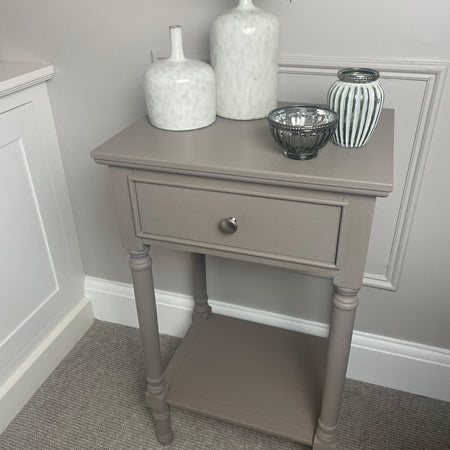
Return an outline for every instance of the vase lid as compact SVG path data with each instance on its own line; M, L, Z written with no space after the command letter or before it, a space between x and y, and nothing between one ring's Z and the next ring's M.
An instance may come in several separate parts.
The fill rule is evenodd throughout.
M362 83L366 83L376 81L379 77L379 72L373 69L361 68L346 68L338 71L337 75L340 80L345 82Z

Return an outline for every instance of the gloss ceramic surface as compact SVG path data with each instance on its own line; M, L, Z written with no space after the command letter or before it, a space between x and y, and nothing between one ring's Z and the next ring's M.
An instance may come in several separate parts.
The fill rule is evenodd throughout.
M180 26L174 25L169 28L171 47L171 53L168 59L155 62L150 66L145 75L144 84L144 90L149 120L156 127L169 130L188 130L206 127L214 122L216 118L216 106L215 75L212 67L200 60L185 58L182 43L182 30Z
M210 32L210 45L211 63L215 71L217 84L217 114L226 118L240 120L248 120L266 117L269 112L277 106L279 22L277 18L271 14L255 6L251 0L240 0L236 7L220 16L213 23Z

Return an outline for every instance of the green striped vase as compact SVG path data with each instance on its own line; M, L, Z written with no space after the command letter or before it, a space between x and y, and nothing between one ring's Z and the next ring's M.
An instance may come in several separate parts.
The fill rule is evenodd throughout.
M384 100L384 92L378 80L379 76L378 71L364 68L347 68L339 71L337 75L339 79L329 88L327 102L329 108L337 113L339 117L339 121L334 132L333 139L334 143L340 146L350 148L359 148L364 146L370 138L378 122Z

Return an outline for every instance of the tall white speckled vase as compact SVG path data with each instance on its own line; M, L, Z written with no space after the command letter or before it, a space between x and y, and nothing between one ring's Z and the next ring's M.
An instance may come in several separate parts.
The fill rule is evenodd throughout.
M214 22L210 31L210 45L211 63L216 73L217 95L217 115L227 118L241 120L256 119L266 117L269 112L277 106L278 69L279 23L277 18L271 14L255 7L252 0L239 0L238 6L218 17Z
M330 88L328 92L327 102L329 108L337 113L339 118L339 122L334 131L333 140L337 145L348 148L359 148L364 146L368 141L372 135L377 125L384 102L384 92L382 87L378 80L379 76L379 72L373 69L361 68L347 68L341 69L338 73L338 80Z
M144 89L149 121L156 127L168 130L190 130L205 127L213 123L216 118L216 102L215 75L211 66L199 60L185 58L182 41L182 28L178 25L169 26L170 46L170 57L165 60L161 60L151 64L145 75L144 84Z

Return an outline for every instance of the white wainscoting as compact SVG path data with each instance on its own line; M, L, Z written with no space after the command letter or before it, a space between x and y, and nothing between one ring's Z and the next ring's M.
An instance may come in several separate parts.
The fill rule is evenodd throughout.
M0 284L1 288L0 305L0 432L5 428L40 385L93 322L92 308L84 295L84 275L51 107L45 82L53 77L53 66L30 63L14 63L0 62Z
M364 285L380 289L397 290L399 282L420 187L430 146L431 138L441 99L449 62L396 60L388 59L357 59L322 57L282 56L279 62L279 100L301 103L326 104L328 89L336 79L337 70L346 67L367 67L377 69L380 73L380 79L385 91L385 108L395 109L394 188L389 197L378 199L376 207L365 272ZM168 51L156 50L151 52L153 62L168 57ZM209 55L186 51L186 57L208 61Z
M450 376L450 351L443 349L356 331L354 332L347 376L354 379L443 400L450 401L450 391L448 387ZM94 311L94 315L97 319L134 327L138 327L137 315L134 302L134 293L132 285L114 282L86 276L85 285L86 295L91 299ZM328 336L328 325L273 313L226 303L216 300L210 300L213 312L242 319L319 336ZM161 333L179 337L184 335L191 322L191 313L193 305L192 297L176 293L157 290L156 293L159 327Z

